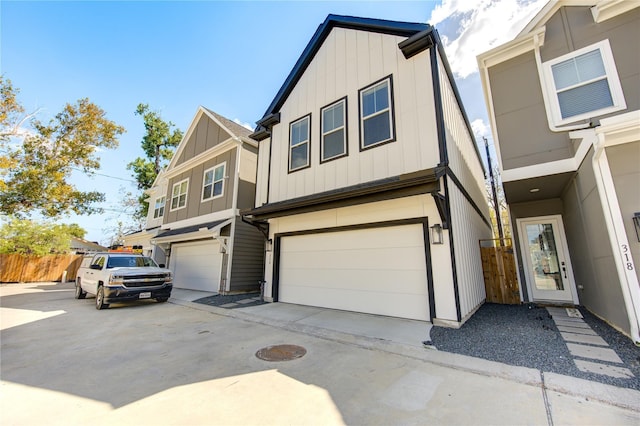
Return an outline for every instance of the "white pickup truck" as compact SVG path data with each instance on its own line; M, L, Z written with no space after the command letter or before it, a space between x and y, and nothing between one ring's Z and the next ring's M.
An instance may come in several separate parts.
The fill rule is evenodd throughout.
M76 275L75 299L84 299L87 293L95 295L97 310L108 308L110 303L145 299L154 299L159 302L165 302L169 299L172 289L172 274L170 270L158 266L151 258L136 254L128 253L98 253L90 257L85 257Z

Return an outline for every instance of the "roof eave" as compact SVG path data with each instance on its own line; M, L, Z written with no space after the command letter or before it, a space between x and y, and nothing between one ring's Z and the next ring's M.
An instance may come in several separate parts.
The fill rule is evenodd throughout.
M263 116L265 118L272 114L277 113L313 59L332 29L336 27L350 29L381 33L406 37L410 37L422 31L428 30L430 26L426 24L390 21L386 20L334 15L330 14L318 28L309 42L288 76Z

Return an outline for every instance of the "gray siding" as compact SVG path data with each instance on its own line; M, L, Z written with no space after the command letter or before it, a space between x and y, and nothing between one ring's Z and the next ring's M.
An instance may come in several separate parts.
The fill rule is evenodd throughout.
M239 217L236 218L231 270L231 276L230 280L231 284L230 291L246 291L259 289L259 281L263 279L264 255L264 235L254 227L245 223Z
M489 75L502 161L505 170L573 157L575 152L567 133L554 133L549 130L534 53L529 52L489 68ZM640 38L640 8L598 24L594 23L590 7L563 7L546 23L545 44L540 48L543 62L606 39L610 42L628 110L619 113L640 109L640 50L637 45Z
M233 204L234 179L236 163L236 149L234 148L199 165L169 180L167 199L167 207L165 211L164 220L165 224L201 216L213 212L231 209ZM224 184L223 196L215 199L202 202L202 191L204 171L223 162L226 162L225 174L227 177ZM175 211L171 211L171 199L173 184L189 178L186 207Z
M578 291L581 305L628 333L629 329L628 319L620 286L603 212L595 179L592 163L593 151L591 151L580 168L576 177L563 195L565 215L564 220L573 269L577 286L582 286Z
M633 260L635 264L635 271L640 281L640 273L637 268L640 264L640 243L638 240L632 218L636 212L640 212L640 141L606 148L606 152L614 182L615 189L625 228Z
M618 73L627 105L627 110L640 110L640 50L637 45L640 38L640 7L627 13L600 23L594 23L590 7L562 7L546 24L546 31L545 44L541 49L542 60L546 61L606 39L610 42Z
M505 170L569 158L574 155L574 149L568 134L550 132L534 54L529 52L513 59L497 65L489 69L489 74L502 163Z
M255 206L256 186L257 172L256 174L258 148L244 143L241 154L241 167L244 169L245 173L241 173L238 188L238 193L237 206L240 210L253 208Z
M179 165L215 146L231 137L231 136L207 116L203 114L191 135L185 143L184 147L177 160L176 165Z

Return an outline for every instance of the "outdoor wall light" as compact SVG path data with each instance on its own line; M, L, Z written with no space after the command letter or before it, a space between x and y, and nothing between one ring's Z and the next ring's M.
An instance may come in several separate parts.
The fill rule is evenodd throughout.
M431 240L432 244L443 244L443 235L442 228L441 224L434 224L434 225L430 227L431 231Z
M633 220L636 233L638 242L640 242L640 212L635 212L634 215Z
M265 251L267 252L271 252L273 248L273 243L272 239L268 239L265 243Z

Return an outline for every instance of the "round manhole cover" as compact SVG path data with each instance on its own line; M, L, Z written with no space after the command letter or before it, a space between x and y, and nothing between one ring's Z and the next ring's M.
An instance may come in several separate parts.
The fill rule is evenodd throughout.
M300 346L294 345L285 344L281 345L275 345L260 349L256 353L257 358L267 361L286 361L300 358L306 354L306 349Z

